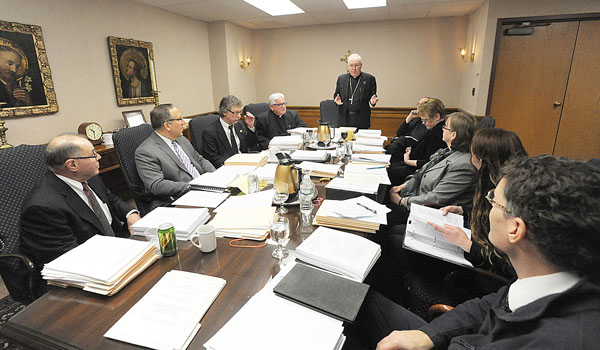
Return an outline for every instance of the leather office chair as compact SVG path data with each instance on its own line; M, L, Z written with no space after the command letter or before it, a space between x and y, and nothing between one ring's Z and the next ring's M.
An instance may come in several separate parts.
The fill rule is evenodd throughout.
M46 145L20 145L9 149L0 150L0 179L0 195L2 199L0 203L0 273L12 299L26 304L30 303L42 294L40 287L41 277L34 265L25 255L19 253L19 243L20 235L19 220L23 202L26 197L47 170L44 158L44 152Z
M207 126L219 118L219 116L214 114L211 114L203 116L198 116L194 118L189 121L189 125L191 141L193 146L199 154L202 154L202 135L203 131L207 128Z
M150 202L153 197L145 191L144 185L137 172L135 161L135 151L143 141L151 135L153 129L150 125L145 124L134 127L124 128L119 130L113 134L114 147L120 163L120 168L124 176L127 186L132 192L137 207L140 212L141 216L143 216L152 210Z
M320 119L323 121L329 122L332 127L338 127L343 124L339 119L338 107L333 100L324 100L320 102Z
M245 106L244 105L243 113L249 112L253 114L256 117L261 114L267 112L269 109L269 103L264 102L262 103L251 103Z

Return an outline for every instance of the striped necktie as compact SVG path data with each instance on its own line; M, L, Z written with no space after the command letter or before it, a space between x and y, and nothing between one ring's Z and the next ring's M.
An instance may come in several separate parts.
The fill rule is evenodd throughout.
M191 162L191 161L187 155L181 148L177 143L176 141L172 141L172 144L175 151L178 157L182 162L193 179L197 178L200 175L196 169Z

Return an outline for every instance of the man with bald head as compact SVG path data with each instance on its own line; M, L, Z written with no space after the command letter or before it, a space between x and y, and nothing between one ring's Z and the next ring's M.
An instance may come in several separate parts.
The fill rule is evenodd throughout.
M20 221L21 232L20 237L20 250L32 260L38 269L69 250L83 243L94 235L129 237L132 233L131 225L140 219L138 212L134 207L122 201L105 187L98 175L100 155L96 153L94 147L86 138L76 134L64 134L53 138L48 144L45 151L45 160L49 170L24 201Z

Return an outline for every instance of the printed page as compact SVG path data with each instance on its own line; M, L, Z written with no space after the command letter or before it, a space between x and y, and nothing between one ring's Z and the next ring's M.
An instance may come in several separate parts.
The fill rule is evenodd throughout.
M196 207L215 208L218 206L229 197L229 193L222 193L203 191L192 190L188 192L179 198L175 202L171 203L176 206L191 206Z

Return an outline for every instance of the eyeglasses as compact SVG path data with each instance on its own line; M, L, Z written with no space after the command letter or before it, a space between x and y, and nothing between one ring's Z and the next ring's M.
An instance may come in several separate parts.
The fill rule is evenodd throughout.
M272 105L278 107L287 106L287 102L285 102L283 103L274 104Z
M442 129L446 130L450 132L454 132L455 131L445 126L442 126Z
M486 197L485 197L492 206L496 205L498 207L502 209L508 214L512 214L512 210L494 200L494 189L492 189L487 193Z
M358 68L362 66L362 64L349 64L347 65L351 68Z
M93 151L91 156L86 156L72 157L69 159L88 159L97 158L98 156L97 152L95 150Z
M228 110L228 112L232 113L234 115L242 115L243 111L242 109L242 111L238 111L234 112L235 111Z
M182 118L170 118L172 119L167 119L167 122L176 121L184 122L183 121L185 120Z

